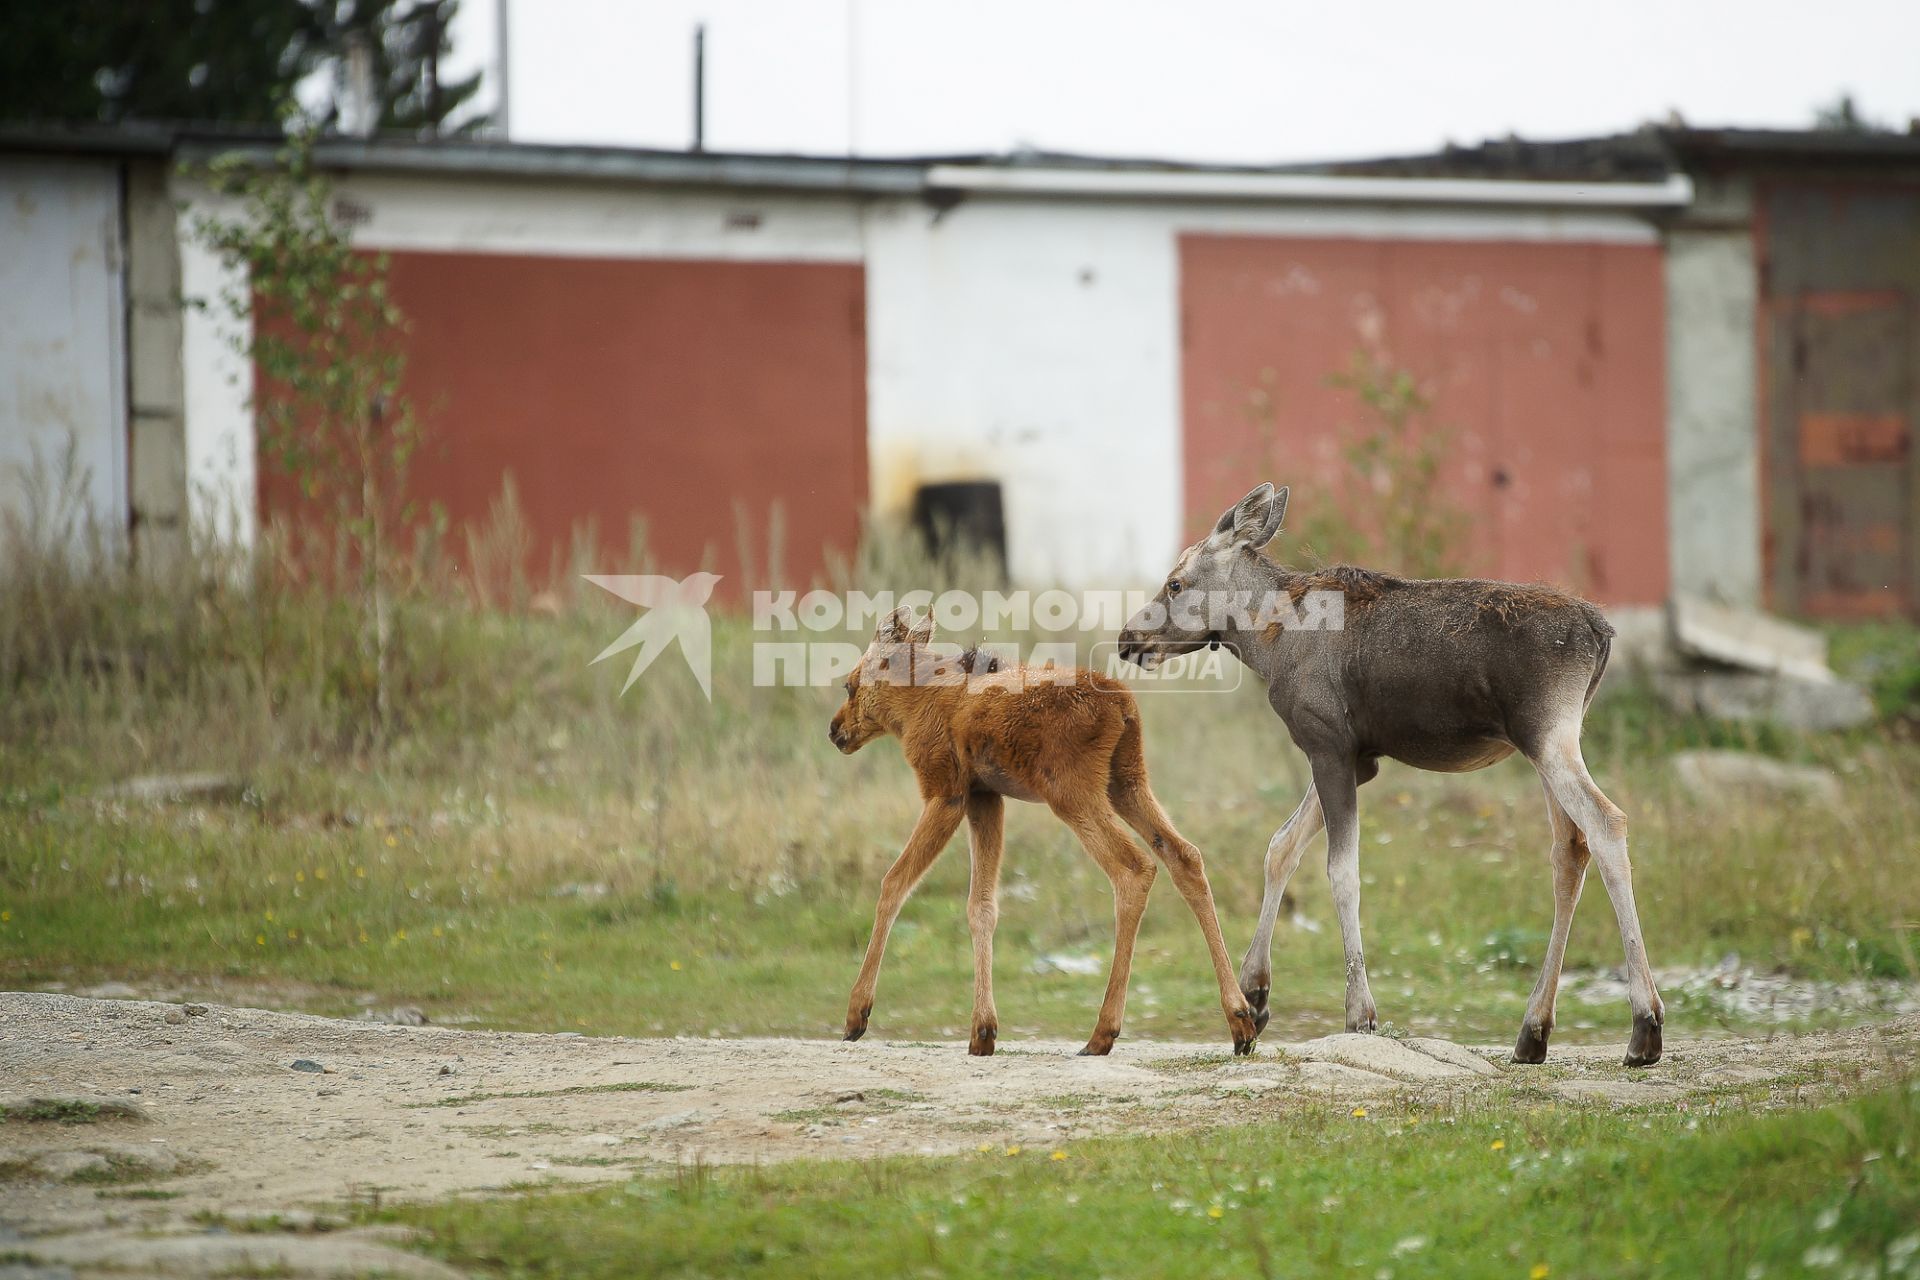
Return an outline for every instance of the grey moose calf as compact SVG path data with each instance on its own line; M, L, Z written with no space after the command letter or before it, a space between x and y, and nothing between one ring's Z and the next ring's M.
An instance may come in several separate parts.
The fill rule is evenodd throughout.
M1240 968L1240 984L1264 1028L1271 985L1272 933L1285 888L1312 836L1326 828L1330 882L1346 955L1346 1027L1371 1032L1377 1023L1359 931L1358 787L1376 776L1381 756L1442 773L1480 769L1519 751L1540 773L1552 832L1553 925L1543 967L1528 1004L1512 1057L1519 1063L1544 1061L1568 934L1589 861L1595 864L1615 912L1624 947L1633 1023L1626 1064L1648 1066L1661 1057L1663 1016L1634 904L1625 817L1592 780L1580 751L1582 720L1607 664L1613 629L1594 605L1550 587L1479 580L1409 580L1347 566L1300 574L1283 568L1259 552L1279 532L1289 492L1264 483L1227 511L1209 534L1182 553L1156 596L1129 620L1120 637L1120 654L1147 671L1165 658L1213 644L1227 649L1266 681L1270 704L1309 761L1312 782L1299 807L1268 844L1260 924ZM1314 591L1337 593L1339 626L1286 626Z

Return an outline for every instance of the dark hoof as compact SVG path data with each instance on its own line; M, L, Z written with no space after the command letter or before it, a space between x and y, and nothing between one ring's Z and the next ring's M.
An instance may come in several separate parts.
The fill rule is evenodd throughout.
M843 1039L846 1042L851 1042L859 1040L865 1034L866 1028L862 1026L855 1028L849 1028L845 1033Z
M1370 1009L1364 1016L1358 1019L1349 1020L1346 1025L1346 1031L1351 1033L1374 1034L1377 1030L1377 1015Z
M1243 993L1250 1007L1255 1011L1256 1015L1262 1015L1267 1010L1269 999L1270 988L1264 986L1252 989L1243 989Z
M1252 1055L1254 1049L1254 1042L1264 1024L1264 1013L1258 1020L1250 1010L1235 1010L1229 1014L1229 1028L1236 1056Z
M1254 1015L1256 1036L1265 1030L1270 1020L1269 1010L1264 1006L1255 1010Z
M1097 1035L1075 1056L1107 1056L1111 1051L1116 1037L1102 1037Z
M1628 1051L1623 1064L1629 1067L1640 1067L1651 1066L1660 1060L1663 1053L1662 1024L1651 1017L1635 1017Z
M849 1016L843 1039L848 1042L857 1041L865 1034L871 1014L872 1006L870 1002L856 1015Z
M1532 1024L1523 1022L1512 1055L1512 1061L1517 1064L1539 1064L1545 1061L1550 1028L1537 1028Z
M976 1028L970 1041L968 1050L969 1056L992 1056L995 1051L997 1036L997 1028L993 1027Z

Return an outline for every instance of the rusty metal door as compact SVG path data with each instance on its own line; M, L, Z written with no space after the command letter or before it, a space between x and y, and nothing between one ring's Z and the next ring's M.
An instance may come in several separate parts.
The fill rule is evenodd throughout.
M1833 618L1913 615L1920 606L1920 460L1913 443L1920 403L1920 189L1796 183L1773 185L1762 194L1760 234L1765 315L1763 394L1766 409L1767 568L1770 605L1784 612Z

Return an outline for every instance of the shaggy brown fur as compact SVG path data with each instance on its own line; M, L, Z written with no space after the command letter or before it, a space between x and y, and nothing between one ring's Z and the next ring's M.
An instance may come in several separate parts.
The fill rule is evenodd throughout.
M1124 683L1083 669L1026 668L977 653L939 656L930 650L934 623L901 609L881 625L828 728L833 744L848 755L881 735L896 736L916 774L924 808L905 849L884 878L871 941L849 1001L845 1038L856 1041L867 1029L886 939L905 900L966 818L973 862L968 915L975 953L975 996L969 1053L990 1055L998 1034L990 975L1005 797L1045 804L1069 826L1114 885L1116 921L1115 949L1106 994L1084 1054L1107 1054L1120 1031L1135 937L1157 867L1126 832L1130 825L1168 868L1206 937L1236 1053L1250 1053L1258 1029L1224 946L1200 852L1176 831L1149 788L1136 700Z

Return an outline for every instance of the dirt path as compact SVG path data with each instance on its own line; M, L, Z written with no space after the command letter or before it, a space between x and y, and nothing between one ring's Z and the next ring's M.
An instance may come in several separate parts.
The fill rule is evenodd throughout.
M1110 1059L1077 1059L1069 1042L1012 1043L991 1060L970 1059L954 1044L772 1040L637 1040L387 1026L236 1008L0 993L0 1106L48 1117L0 1121L0 1249L51 1264L186 1275L250 1265L303 1274L449 1274L367 1232L313 1233L316 1210L373 1197L425 1198L535 1183L597 1180L692 1160L721 1162L969 1151L983 1143L1055 1146L1085 1136L1251 1122L1275 1106L1372 1107L1382 1115L1406 1100L1551 1097L1595 1105L1769 1104L1838 1094L1911 1064L1920 1045L1920 1016L1842 1033L1672 1043L1658 1068L1632 1073L1618 1064L1619 1046L1555 1048L1546 1068L1510 1068L1499 1049L1467 1049L1444 1041L1337 1035L1233 1060L1223 1046L1125 1042ZM207 1232L214 1219L233 1228L276 1216L299 1233Z

